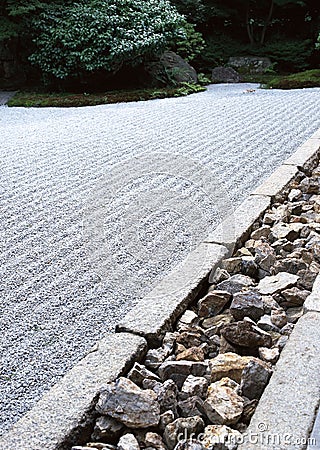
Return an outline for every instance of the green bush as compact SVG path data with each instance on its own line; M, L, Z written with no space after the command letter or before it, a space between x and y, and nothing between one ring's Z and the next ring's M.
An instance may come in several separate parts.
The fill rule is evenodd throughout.
M265 45L253 45L245 44L227 35L221 34L217 34L206 38L205 49L202 54L203 60L203 69L210 69L216 66L225 64L228 60L230 56L261 56L269 57L273 64L273 70L276 69L281 72L294 72L310 68L309 60L313 51L313 45L311 40L285 39L280 36L274 37L274 39Z
M170 47L178 54L188 62L193 61L197 56L201 54L205 46L205 42L203 38L201 33L196 31L194 25L186 22L184 26L184 30L185 32L184 36L179 36L176 40L171 43Z
M172 38L184 35L183 29L184 19L167 0L147 0L142 2L138 0L93 0L89 2L83 0L78 3L74 3L68 6L55 6L47 8L34 23L37 33L35 40L36 50L30 57L30 61L39 67L44 73L59 79L65 79L69 77L80 77L86 74L101 70L116 73L125 64L134 66L139 64L146 58L162 52Z
M229 57L234 56L239 56L246 55L250 54L250 45L242 43L225 34L214 34L205 38L205 47L202 53L202 61L199 63L204 71L210 70L214 67L218 66L223 65L228 61Z
M265 87L269 88L284 89L293 89L313 87L320 87L320 72L319 68L314 70L310 70L290 75L286 77L276 77L267 83Z
M304 40L292 39L290 40L286 39L276 38L269 43L261 48L256 54L259 53L269 57L271 61L277 63L277 68L279 71L288 72L301 71L309 68L309 60L313 50L313 45L311 40Z

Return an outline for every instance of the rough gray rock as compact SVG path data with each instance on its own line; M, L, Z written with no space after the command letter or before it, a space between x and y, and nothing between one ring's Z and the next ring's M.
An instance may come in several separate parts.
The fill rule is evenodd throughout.
M199 316L205 318L214 316L220 313L225 306L231 298L231 294L229 292L221 290L215 290L210 292L203 298L198 302L198 306L199 310L198 309Z
M206 319L203 321L202 326L204 328L208 331L204 332L208 335L208 334L213 335L220 334L220 331L223 326L233 321L233 317L229 314L221 314L214 317Z
M179 401L178 404L178 409L180 413L179 416L181 417L185 417L202 416L203 405L203 401L200 397L196 396L191 396L184 400Z
M281 309L281 307L277 301L271 296L262 296L263 306L264 304L264 309L265 313L270 314L272 310L277 309Z
M170 423L172 423L175 419L175 413L174 415L173 411L169 410L160 415L159 427L161 431L164 431L165 427Z
M232 276L228 279L224 281L223 281L217 285L217 289L229 292L229 293L234 295L235 293L240 292L243 288L252 286L254 285L254 281L249 277L245 275L239 274L237 274Z
M249 277L253 278L257 277L258 271L258 266L256 262L255 263L255 258L252 256L243 256L242 258L241 256L242 263L241 268L241 272L245 275L249 276Z
M239 383L240 383L242 374L244 367L254 358L250 356L241 356L235 353L230 352L228 353L220 354L216 357L210 360L209 366L210 368L210 372L211 382L215 382L223 378L227 377Z
M204 448L200 442L194 439L190 439L192 438L188 439L178 443L175 448L175 450L204 450Z
M250 361L244 369L242 375L240 387L241 394L251 400L260 398L272 374L272 370L268 366L267 364L257 359Z
M202 444L205 449L226 450L237 450L237 443L241 438L241 433L238 431L224 425L210 425L205 428L203 437Z
M150 349L147 353L146 357L145 358L145 365L152 370L157 370L166 358L169 356L170 352L168 348L164 348L160 347L161 348L154 349Z
M156 393L151 390L143 390L126 378L120 377L116 382L108 384L101 392L97 406L97 410L103 414L108 415L124 424L129 428L145 428L158 425L160 418L160 406L158 402Z
M148 432L145 437L144 442L147 447L152 447L156 449L157 450L166 450L165 446L161 437L159 434L152 432Z
M281 292L281 295L284 297L285 301L281 303L284 306L289 307L302 306L304 303L306 299L310 294L310 291L306 290L303 290L296 287L292 287L294 288L287 289Z
M186 379L180 391L188 396L197 396L203 399L206 395L208 386L208 382L206 378L202 377L196 377L192 375L189 375Z
M261 240L261 238L266 238L269 236L270 232L270 226L268 225L263 225L263 226L259 228L252 232L250 238L256 240Z
M267 57L247 56L240 56L236 57L230 57L227 64L236 69L244 70L248 73L253 74L260 73L265 73L266 70L272 66L271 60Z
M287 316L285 311L280 309L279 310L275 310L271 311L271 321L274 325L280 329L284 327L287 323Z
M176 385L173 380L169 379L164 382L163 384L158 386L155 390L157 395L157 399L160 405L160 412L163 413L170 410L174 413L175 417L177 413L177 398L178 390Z
M317 177L308 178L304 178L301 182L299 186L299 188L303 193L308 194L319 194L320 192L320 176L315 176Z
M274 364L276 363L280 355L279 348L277 347L270 348L260 347L259 350L259 357L263 360L269 363Z
M189 327L188 326L187 331L181 331L177 337L176 340L177 344L180 344L187 348L200 346L202 342L203 331L201 328L197 327Z
M257 322L264 313L264 307L261 295L255 291L246 291L234 294L232 302L230 308L230 312L235 319L236 320L242 320L246 317L249 317Z
M119 438L121 433L124 428L123 424L110 417L100 416L96 421L93 432L91 436L91 439L98 442L107 441L112 442L118 438Z
M171 51L166 51L160 58L160 60L156 61L149 62L145 64L145 68L146 72L150 75L155 84L165 85L172 84L172 82L181 83L185 82L190 83L197 83L198 79L197 74L194 68L181 57L175 53Z
M290 323L296 323L301 316L302 318L303 312L303 307L297 307L293 308L288 308L286 311L287 321Z
M222 269L225 269L228 273L233 274L240 272L242 262L241 257L231 257L233 258L228 258L223 261L221 265Z
M199 376L203 376L206 372L207 368L207 364L203 362L179 361L169 361L162 364L159 369L159 375L163 381L171 379L177 384L178 388L181 388L184 382L189 375Z
M147 379L156 381L160 381L160 379L157 375L150 371L144 366L136 362L131 370L128 374L128 378L133 382L138 385L141 386L144 379Z
M296 284L299 278L299 276L284 272L281 272L276 275L272 276L268 276L259 281L257 288L261 295L271 295L279 292L282 290L288 289Z
M270 273L271 269L271 267L275 264L276 260L276 254L273 248L266 242L261 242L255 249L255 261L259 268L265 271Z
M217 83L238 83L242 80L238 72L232 68L228 67L217 67L212 70L212 77L211 75L212 82Z
M270 347L272 344L272 340L270 335L259 328L252 323L248 321L238 321L240 322L231 323L223 327L220 334L232 344L241 347L245 347L254 349L262 346L266 347Z
M294 223L286 224L282 222L282 223L277 224L272 227L271 232L272 235L274 240L285 239L292 242L293 241L299 237L299 234L302 228L303 228L303 224L299 223Z
M187 438L191 435L196 435L202 432L204 428L204 422L200 416L193 416L195 417L181 418L177 419L173 422L167 425L164 432L164 440L169 449L169 450L173 450L178 442L179 436L181 432L184 438Z
M240 386L237 383L229 378L222 378L224 379L211 384L208 389L208 395L203 406L208 419L213 423L224 425L228 425L237 423L241 416L243 409L244 401L236 392Z
M264 314L257 323L258 327L267 332L273 331L274 332L279 332L279 328L274 324L273 324L271 320L271 316L267 314Z
M307 269L308 265L303 261L299 258L293 258L289 256L289 257L276 262L273 267L272 270L272 274L276 274L280 272L287 272L293 274L297 274L300 270L304 270Z
M117 450L140 450L140 447L137 440L133 434L128 433L121 436L117 446Z
M182 327L194 324L197 322L198 317L196 313L194 311L190 310L186 310L179 320L177 324L177 329L179 330L180 327Z

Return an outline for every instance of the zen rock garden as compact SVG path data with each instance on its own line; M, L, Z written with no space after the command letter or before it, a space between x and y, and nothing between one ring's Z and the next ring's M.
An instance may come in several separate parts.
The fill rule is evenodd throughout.
M276 363L296 323L303 313L303 305L320 270L320 165L313 169L300 174L290 187L287 193L276 198L252 232L248 240L215 271L211 286L190 307L177 322L173 330L165 334L160 347L149 349L142 363L136 363L126 377L121 377L103 388L96 405L96 416L90 442L85 445L74 446L73 450L99 449L118 450L186 450L200 450L204 448L232 450L237 448L237 441L246 430L261 396L272 375Z

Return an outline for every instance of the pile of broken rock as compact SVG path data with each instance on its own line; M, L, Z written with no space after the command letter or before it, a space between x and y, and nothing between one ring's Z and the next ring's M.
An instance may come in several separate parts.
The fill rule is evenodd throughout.
M199 299L185 312L176 325L174 331L166 333L159 348L149 349L143 364L136 363L127 376L118 379L104 388L101 393L96 408L98 414L90 442L86 447L74 446L74 450L78 449L159 450L200 450L204 448L234 449L249 423L258 402L272 374L274 366L296 322L303 313L303 303L310 293L314 281L320 270L320 165L312 173L302 174L293 184L284 198L274 202L254 228L248 240L215 271L213 282L205 296Z

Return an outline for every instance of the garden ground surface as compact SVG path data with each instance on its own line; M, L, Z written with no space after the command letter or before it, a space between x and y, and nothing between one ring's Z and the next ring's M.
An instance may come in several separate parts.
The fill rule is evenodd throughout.
M237 85L211 85L207 91L187 97L80 108L0 108L0 134L1 156L0 177L1 201L0 208L1 296L2 302L0 352L1 356L0 395L2 402L0 420L2 432L34 405L37 400L107 332L113 329L118 320L160 279L203 239L225 214L229 213L287 157L320 126L320 89L283 91L258 89L258 85L241 84Z

